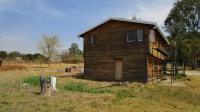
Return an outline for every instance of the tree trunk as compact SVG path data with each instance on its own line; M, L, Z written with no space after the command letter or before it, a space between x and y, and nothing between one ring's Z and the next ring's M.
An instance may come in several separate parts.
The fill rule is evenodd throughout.
M1 66L3 62L2 61L0 58L0 66Z
M196 55L195 48L191 49L193 50L192 55L192 68L193 70L197 69L197 64Z
M197 67L197 58L195 54L194 63L194 68L196 71Z
M54 94L56 90L56 78L51 76L52 77L50 77L47 79L45 79L45 78L41 76L40 79L40 84L41 90L40 95L45 96L52 96L52 94Z
M183 74L185 75L186 74L185 71L186 70L185 67L185 62L183 62Z

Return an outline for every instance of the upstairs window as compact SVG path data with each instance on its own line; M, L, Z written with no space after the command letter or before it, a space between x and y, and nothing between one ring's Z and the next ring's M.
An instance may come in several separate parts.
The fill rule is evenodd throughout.
M127 42L141 41L143 41L143 30L139 29L137 30L132 30L127 32Z
M143 41L143 30L139 29L141 30L137 30L138 34L138 41Z
M93 35L89 37L89 44L92 45L96 44L96 36Z

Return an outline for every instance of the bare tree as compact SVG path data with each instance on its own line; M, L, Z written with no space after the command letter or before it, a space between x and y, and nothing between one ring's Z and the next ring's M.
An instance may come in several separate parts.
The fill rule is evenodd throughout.
M60 47L59 40L57 36L56 35L52 36L45 36L44 34L43 38L38 45L38 48L41 53L48 59L48 65L52 57L56 55L58 52L58 47Z

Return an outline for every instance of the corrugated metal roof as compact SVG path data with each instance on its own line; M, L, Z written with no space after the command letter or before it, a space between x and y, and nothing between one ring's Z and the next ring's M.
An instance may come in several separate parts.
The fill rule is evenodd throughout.
M151 25L155 26L155 27L161 35L168 45L169 44L170 44L168 40L164 35L160 29L159 28L156 22L145 21L141 20L133 20L122 18L110 17L112 18L109 18L98 24L91 28L87 30L82 33L81 33L77 36L80 37L86 33L94 29L107 22L112 20L126 22L137 23Z

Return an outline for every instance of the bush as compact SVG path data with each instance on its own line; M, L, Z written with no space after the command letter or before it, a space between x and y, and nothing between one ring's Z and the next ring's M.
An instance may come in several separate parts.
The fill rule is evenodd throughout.
M40 84L40 80L39 76L28 76L30 77L26 77L22 79L22 83L26 83L31 85L34 86L39 86Z
M185 75L187 74L182 74L184 73L180 74L176 74L176 79L180 79L187 76Z

